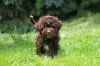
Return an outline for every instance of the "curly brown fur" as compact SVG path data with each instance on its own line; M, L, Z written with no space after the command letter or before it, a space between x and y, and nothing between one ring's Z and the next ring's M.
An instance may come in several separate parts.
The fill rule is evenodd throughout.
M36 38L36 49L37 47L36 51L37 55L45 54L53 57L53 56L57 55L57 54L59 47L59 42L60 38L59 35L59 31L62 25L61 21L56 17L54 16L50 16L49 15L45 16L39 17L41 18L37 21L39 22L35 22L34 18L32 17L34 16L30 16L30 21L38 31L38 36Z

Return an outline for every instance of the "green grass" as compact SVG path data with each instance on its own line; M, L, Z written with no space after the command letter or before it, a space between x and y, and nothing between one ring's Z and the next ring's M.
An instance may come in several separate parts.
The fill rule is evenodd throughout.
M76 18L71 20L65 21L63 21L63 26L60 31L61 40L60 41L60 48L57 57L56 57L53 59L49 57L48 58L44 56L37 56L35 52L36 47L35 46L35 41L36 33L34 32L26 34L19 34L15 33L11 34L4 34L0 35L0 66L100 66L100 26L100 14L88 14L88 16Z

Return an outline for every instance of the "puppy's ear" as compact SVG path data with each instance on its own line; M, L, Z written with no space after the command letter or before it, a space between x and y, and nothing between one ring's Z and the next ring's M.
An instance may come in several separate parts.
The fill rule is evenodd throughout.
M34 25L36 23L33 16L31 14L29 18L29 19L32 24Z
M59 31L62 26L62 22L60 20L56 23L56 27L58 31Z
M59 31L62 26L62 23L60 19L59 21L59 19L56 15L55 17L55 21L54 26L57 26L55 28Z

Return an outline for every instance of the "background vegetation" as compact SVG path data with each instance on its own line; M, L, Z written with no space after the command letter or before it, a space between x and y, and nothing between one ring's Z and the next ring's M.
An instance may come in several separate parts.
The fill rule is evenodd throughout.
M17 28L16 30L21 33L25 33L30 31L34 28L30 27L28 26L30 26L29 21L28 19L30 15L33 15L34 16L36 20L41 16L46 15L51 15L58 16L60 19L65 20L73 17L74 16L81 16L79 15L84 14L85 11L89 10L95 12L99 12L100 10L100 0L0 0L0 24L3 24L1 25L3 26L0 25L0 29L2 33L8 32L10 31L14 31L15 26ZM24 26L19 26L22 25ZM5 27L7 28L4 28ZM23 32L20 32L21 31Z
M27 18L30 14L34 14L33 15L38 17L39 16L48 14L51 15L67 16L68 16L69 12L71 15L72 11L74 13L76 12L77 14L77 10L79 12L81 10L85 10L83 9L89 8L89 9L93 7L93 6L96 7L97 7L98 4L100 7L99 3L100 5L100 0L0 0L0 17L1 15L2 19L7 18L15 18L13 17L25 18L25 15ZM98 9L100 9L99 6Z

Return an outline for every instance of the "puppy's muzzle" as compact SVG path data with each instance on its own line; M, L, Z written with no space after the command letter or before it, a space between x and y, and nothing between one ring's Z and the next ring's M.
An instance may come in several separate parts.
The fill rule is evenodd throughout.
M47 31L47 38L52 38L56 36L56 33L54 29L52 28L48 28Z

